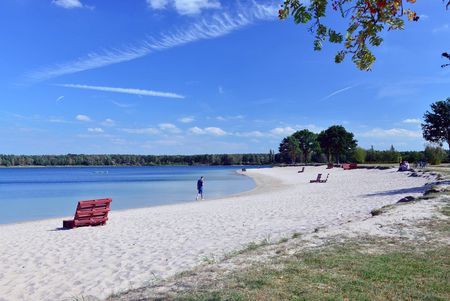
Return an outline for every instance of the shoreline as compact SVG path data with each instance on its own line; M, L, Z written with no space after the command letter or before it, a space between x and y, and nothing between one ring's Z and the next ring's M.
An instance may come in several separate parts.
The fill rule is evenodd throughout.
M208 199L206 200L185 201L181 202L166 204L160 204L152 206L140 207L135 208L117 209L111 208L116 212L122 212L153 208L171 206L175 206L192 203L203 202L207 202L219 200L225 200L229 198L239 197L243 195L251 195L258 192L258 185L255 179L259 175L256 175L253 177L240 172L239 170L234 170L237 174L248 177L252 180L255 186L250 190L232 194L226 196ZM71 215L61 216L49 218L28 220L24 221L20 221L11 223L0 223L0 230L2 227L30 223L35 223L49 221L60 220L62 225L62 219L73 219L73 214ZM76 208L76 203L74 203L73 209L74 213ZM270 166L265 168L271 168Z
M75 211L76 205L78 201L83 199L79 199L73 202L73 208L68 215L61 215L52 217L38 218L26 220L17 221L9 222L4 223L0 222L0 228L4 226L34 222L38 222L43 221L61 219L69 219L73 218L73 214ZM223 199L240 196L242 193L246 193L251 191L257 187L256 183L252 177L246 174L241 172L240 169L231 169L223 169L229 172L231 172L237 176L244 176L251 180L253 186L248 190L243 191L239 192L232 192L225 195L209 198L205 201L211 201L219 199ZM184 199L184 200L172 203L151 205L139 207L134 207L118 209L114 209L114 203L112 209L115 212L120 212L130 210L134 210L145 209L162 206L169 206L182 204L196 202L200 202L197 200ZM256 169L263 168L272 168L267 166L265 167L259 167ZM65 168L63 167L54 167L57 168ZM129 167L127 166L121 166L124 167ZM218 167L216 166L210 166L213 167ZM231 167L229 166L223 166L226 167ZM79 168L84 168L83 166Z
M259 166L262 168L268 167L274 165L255 165L251 164L245 165L222 165L200 164L196 164L192 165L186 164L171 164L167 165L44 165L46 166L40 165L31 165L9 166L0 166L0 169L15 169L15 168L19 169L24 168L72 168L70 167L79 168L104 168L125 167L245 167L252 166L250 167Z
M232 194L222 197L213 198L204 200L188 201L178 202L180 203L161 204L152 206L140 207L136 208L118 209L112 209L111 211L117 212L138 211L152 208L165 207L175 206L193 203L202 203L215 201L220 200L225 200L231 198L239 197L245 195L252 195L259 192L258 185L254 178L262 178L256 174L254 177L239 172L239 170L234 171L238 174L249 177L254 183L256 185L252 189L238 193ZM62 222L63 219L72 219L74 214L70 215L48 218L23 221L16 222L10 223L0 223L0 229L3 227L31 223L35 223L53 221L57 220ZM76 208L76 203L74 203L73 210L74 212Z
M298 167L282 168L248 169L245 174L253 178L257 186L252 190L233 196L211 200L110 212L109 222L103 227L89 227L59 232L61 218L1 226L0 239L5 243L0 246L0 270L4 272L0 280L0 294L10 301L27 299L44 300L57 300L78 296L93 296L104 299L111 294L143 286L153 279L164 279L199 265L207 258L220 258L253 242L266 239L275 240L297 233L311 233L317 228L328 227L337 228L349 221L365 220L372 209L395 203L406 195L421 195L430 179L419 177L409 177L404 173L398 173L393 170L358 170L344 171L340 169L327 170L323 167L307 167L305 173L297 173ZM331 173L327 183L309 183L310 179L315 178L318 173ZM15 286L11 287L10 282L14 280Z

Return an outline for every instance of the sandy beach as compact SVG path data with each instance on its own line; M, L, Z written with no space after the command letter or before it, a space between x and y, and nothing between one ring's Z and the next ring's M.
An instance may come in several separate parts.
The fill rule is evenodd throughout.
M360 169L347 171L337 168L326 170L324 166L306 168L305 173L297 173L299 167L248 169L246 174L254 178L257 188L239 195L221 199L122 211L112 211L107 225L103 227L89 227L70 230L61 230L62 218L0 226L0 301L31 300L70 300L76 297L93 296L100 299L121 291L142 286L156 280L165 278L194 267L210 258L219 258L232 251L242 248L249 243L265 239L276 240L297 233L309 233L320 227L339 227L351 221L363 220L369 216L372 209L391 204L408 195L417 196L422 194L433 179L422 177L408 177L409 173L400 173L395 170ZM319 173L330 174L328 183L308 183ZM206 181L205 192L207 197L208 185Z

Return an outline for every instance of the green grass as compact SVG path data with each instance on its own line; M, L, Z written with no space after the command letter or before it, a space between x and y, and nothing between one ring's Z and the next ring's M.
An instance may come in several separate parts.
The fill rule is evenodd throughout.
M237 272L221 281L220 289L213 287L206 287L175 297L175 300L195 301L232 300L409 300L450 300L450 260L448 247L441 247L433 250L419 251L413 246L403 246L401 250L394 251L381 254L371 254L360 250L356 245L349 245L329 247L319 250L298 254L282 261L256 266Z
M450 204L448 204L441 209L441 213L449 217L450 217Z

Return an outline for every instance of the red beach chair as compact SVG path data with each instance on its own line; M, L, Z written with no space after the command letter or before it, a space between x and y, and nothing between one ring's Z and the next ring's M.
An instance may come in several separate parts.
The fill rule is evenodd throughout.
M71 229L76 227L89 226L105 225L108 218L108 213L110 210L110 204L113 200L110 198L103 199L89 200L83 201L79 201L77 207L74 218L73 220L63 220L63 228L67 228Z
M355 163L344 163L346 164L342 164L342 168L345 170L355 169L357 168L357 164Z

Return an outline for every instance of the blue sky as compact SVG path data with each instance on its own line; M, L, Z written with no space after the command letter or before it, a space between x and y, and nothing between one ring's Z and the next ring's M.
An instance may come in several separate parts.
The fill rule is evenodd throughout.
M296 130L306 128L316 132L335 124L341 124L354 133L361 147L387 149L392 144L399 150L421 150L426 142L421 137L420 120L432 102L450 97L450 69L441 69L441 52L450 50L450 15L439 0L418 0L415 7L422 20L417 23L407 23L405 31L384 33L385 43L375 51L377 59L372 72L361 72L348 60L338 66L333 62L336 46L326 44L322 52L312 51L312 37L305 27L277 19L277 1L191 0L134 0L130 1L70 0L2 0L0 4L0 34L2 38L0 78L0 153L26 154L106 153L164 154L229 153L264 152L277 148L281 139Z

